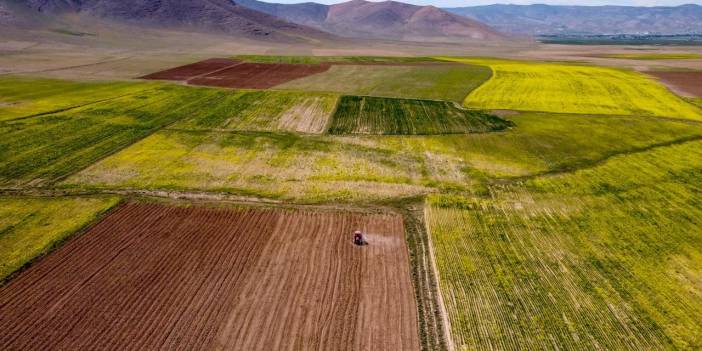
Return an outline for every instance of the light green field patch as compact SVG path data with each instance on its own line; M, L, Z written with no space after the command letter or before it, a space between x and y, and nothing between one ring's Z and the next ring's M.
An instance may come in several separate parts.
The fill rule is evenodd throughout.
M702 176L702 141L693 141L614 157L598 166L562 175L541 177L518 185L489 187L489 196L477 198L432 195L426 212L435 250L441 286L451 323L451 332L458 349L495 349L506 350L535 349L699 349L702 345L702 287L698 279L702 266Z
M339 143L324 137L302 137L290 134L162 131L68 179L65 184L98 187L173 189L192 189L229 192L238 194L307 201L319 201L329 199L367 201L395 197L414 195L428 191L421 183L422 174L412 166L418 161L411 155L391 153L386 150L354 144Z
M184 87L175 85L162 85L149 90L60 112L34 117L0 122L0 132L3 136L0 140L0 186L19 187L30 185L47 184L83 168L104 157L124 147L181 118L195 116L211 107L219 95L227 92L222 90Z
M42 113L50 112L116 98L122 96L139 93L157 86L153 83L141 83L123 82L85 83L62 80L15 77L0 77L0 121L24 117Z
M277 89L288 89L308 91L320 91L342 93L350 95L366 95L388 97L420 98L461 102L469 92L477 87L488 79L491 73L487 67L479 66L441 65L402 66L366 65L334 65L328 71L291 81L275 87Z
M60 198L0 197L0 282L32 259L47 252L58 243L89 223L99 215L118 203L119 199L115 197L102 197L80 198L66 197Z
M506 109L563 113L576 113L653 116L702 120L702 110L677 97L656 81L636 72L602 67L500 60L448 58L452 61L488 65L494 70L493 78L475 90L465 99L464 104L469 107L488 109Z
M239 91L223 95L213 104L200 113L175 124L172 128L179 128L197 130L208 129L250 131L284 131L308 133L322 133L336 105L338 96L334 94L295 92L269 91Z

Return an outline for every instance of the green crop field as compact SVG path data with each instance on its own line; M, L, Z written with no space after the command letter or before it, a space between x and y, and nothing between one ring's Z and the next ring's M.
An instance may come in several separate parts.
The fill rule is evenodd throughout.
M538 177L520 184L491 187L489 197L434 196L430 199L427 214L453 337L459 349L495 349L508 350L531 349L702 349L702 287L700 283L702 268L702 141L697 140L613 157L598 165L563 175Z
M673 60L696 59L702 59L702 55L697 54L685 53L622 53L620 54L608 54L602 55L602 57L613 58L625 59L638 60Z
M125 82L83 83L63 80L15 77L2 76L0 80L0 122L75 107L138 93L156 86L152 84Z
M398 66L376 65L334 65L328 71L288 82L274 87L278 89L333 92L351 95L364 95L444 100L460 102L472 91L490 78L491 72L488 67L471 65L447 65Z
M59 242L93 220L100 214L117 204L119 199L115 197L106 197L74 198L70 197L60 198L0 197L0 282L35 257L48 251Z
M53 181L81 169L106 156L150 134L156 130L185 116L197 113L216 97L220 91L213 89L195 89L173 85L163 85L149 90L60 112L33 117L0 122L0 132L4 136L0 141L0 185L15 186L27 184L38 185Z
M334 94L264 91L238 91L229 93L222 93L213 106L193 116L175 124L172 128L254 131L285 131L309 133L322 133L325 128L338 100L338 96Z
M496 131L503 130L511 125L508 121L481 111L463 109L451 102L427 100L387 98L359 96L342 96L335 112L328 133L333 134L403 134L407 135L426 134L459 134Z
M489 65L494 71L493 78L472 92L465 100L464 104L469 107L488 109L507 109L564 113L577 113L655 116L698 120L702 120L702 111L669 91L661 84L639 73L617 69L592 66L482 59L448 59L473 64Z
M253 133L175 130L163 130L67 179L61 186L72 188L131 189L137 188L191 190L204 190L308 202L331 201L369 201L421 194L443 190L480 191L483 183L495 177L510 178L585 166L615 154L644 149L653 145L674 142L702 136L702 125L689 125L681 122L627 117L593 117L558 115L525 114L510 116L516 126L505 133L431 136L322 136L273 133Z

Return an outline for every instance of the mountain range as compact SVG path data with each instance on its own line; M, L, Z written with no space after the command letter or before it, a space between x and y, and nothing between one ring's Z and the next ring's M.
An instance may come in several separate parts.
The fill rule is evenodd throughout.
M516 5L488 5L482 6L451 8L444 9L449 12L477 20L506 33L529 35L580 34L702 34L702 6L696 5L683 5L675 7L593 6Z
M42 15L46 17L76 15L131 24L158 27L188 28L192 30L223 32L242 37L260 40L271 40L285 42L291 42L313 40L333 39L334 35L306 26L297 24L236 4L229 0L1 0L0 5L0 16L4 16L7 21L18 20L18 14L25 15L20 19L27 23L32 21L26 17Z
M52 19L67 16L112 21L133 25L224 33L233 37L289 43L301 42L316 43L324 41L339 42L346 38L431 42L501 42L516 34L522 36L565 34L679 34L702 33L702 6L688 5L673 7L510 5L493 5L442 9L432 6L418 6L395 1L370 2L363 0L356 0L330 5L314 3L282 4L264 2L257 0L0 0L0 26L48 26Z
M343 37L404 40L409 41L453 41L498 40L506 38L501 33L478 21L453 14L433 6L419 6L393 1L372 2L361 0L356 0L330 5L324 5L316 3L282 4L269 3L256 0L235 0L237 4L288 20L292 22L316 28Z

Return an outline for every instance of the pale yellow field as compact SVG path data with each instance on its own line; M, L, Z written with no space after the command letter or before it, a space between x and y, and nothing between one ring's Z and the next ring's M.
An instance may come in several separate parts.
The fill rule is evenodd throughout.
M675 95L657 82L636 72L610 68L554 63L544 63L480 59L446 58L453 61L486 65L493 69L493 75L491 79L467 96L463 104L468 107L488 109L506 109L563 113L577 113L654 116L698 120L702 120L702 110Z
M54 245L84 226L92 220L100 213L112 207L120 200L116 197L66 198L0 197L0 280L11 274L33 258L46 252Z

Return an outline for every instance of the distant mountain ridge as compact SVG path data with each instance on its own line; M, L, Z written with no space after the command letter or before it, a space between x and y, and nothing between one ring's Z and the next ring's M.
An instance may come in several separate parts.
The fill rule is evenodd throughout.
M525 5L489 5L481 6L450 8L445 8L446 11L480 21L506 33L534 35L571 34L681 34L702 33L702 6L696 5L684 5L673 7L594 6Z
M503 34L478 21L449 13L433 6L419 6L393 1L372 2L361 0L355 0L332 5L326 5L315 3L283 4L269 3L256 0L234 0L237 4L282 18L292 22L316 28L340 36L362 38L404 40L429 41L499 40L506 38Z
M268 14L237 5L229 0L0 0L0 15L4 11L9 19L13 14L6 10L11 7L23 6L35 13L47 15L60 15L73 13L128 23L151 26L192 28L200 30L223 32L238 36L261 40L294 41L335 38L330 34L305 26L289 22ZM3 6L3 2L13 6Z

